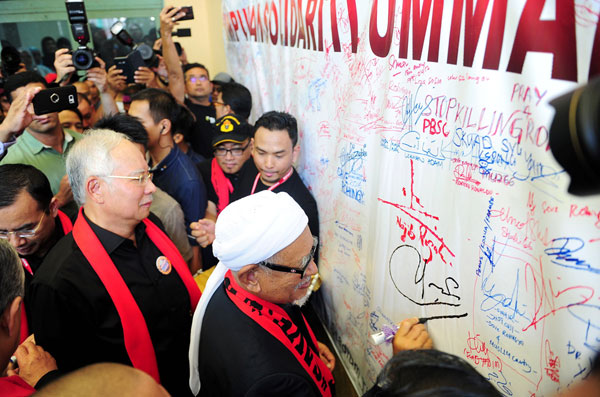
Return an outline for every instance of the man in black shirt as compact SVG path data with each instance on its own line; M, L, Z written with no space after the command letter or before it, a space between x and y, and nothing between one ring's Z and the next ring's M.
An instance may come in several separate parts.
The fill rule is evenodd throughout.
M253 164L246 165L237 189L233 193L231 201L250 195L263 190L270 190L274 192L287 192L297 202L307 215L309 220L308 224L313 235L319 236L319 228L318 211L316 202L293 166L301 152L298 143L298 135L296 119L288 113L271 111L266 113L259 118L255 125L255 133L252 142L252 152Z
M237 115L228 115L216 121L216 134L212 141L212 145L215 157L204 161L197 166L206 185L208 202L207 211L207 217L216 221L217 214L227 206L231 192L235 190L240 176L240 171L245 162L250 158L252 149L250 141L252 136L252 127Z
M57 200L53 196L49 182L46 176L36 168L30 165L20 164L6 164L0 166L0 238L7 239L16 250L21 258L25 271L25 290L27 290L35 272L37 271L48 252L58 241L62 237L72 229L72 222L64 213L57 209Z
M219 216L216 226L216 238L213 249L220 261L208 281L194 318L190 351L190 386L195 393L199 391L201 396L330 396L334 393L331 371L335 365L335 358L327 347L315 339L299 308L306 300L311 278L317 271L313 258L318 242L307 225L308 219L298 204L286 192L276 193L264 191L230 204Z
M82 208L72 231L52 249L30 287L28 303L32 312L32 328L37 342L55 357L59 368L69 371L97 362L116 362L131 365L149 374L175 396L190 394L185 381L187 377L186 361L191 317L200 293L183 259L161 228L160 222L152 215L147 219L154 189L145 159L139 149L123 135L109 130L91 130L71 151L67 159L67 170L75 198Z
M243 165L251 157L251 145L252 127L237 115L228 115L218 120L215 126L217 131L212 143L214 150L215 157L204 161L197 166L206 186L208 202L205 218L193 223L192 228L202 225L210 225L216 221L218 214L230 203L230 196L235 189L240 178L240 171ZM217 261L210 247L203 247L202 252L202 268L207 269L216 265Z
M211 148L212 150L211 141L213 137L213 123L216 116L215 108L211 102L212 84L209 78L209 73L204 65L198 63L186 64L184 70L185 87L186 97L184 103L194 114L196 118L196 122L194 130L190 135L190 142L194 151L207 158L212 157Z
M266 113L257 120L254 128L255 132L252 141L252 160L248 160L242 168L239 182L230 198L231 202L263 190L270 190L274 192L287 192L300 206L308 216L308 223L313 235L319 236L319 225L317 204L312 195L306 187L293 166L300 153L296 119L288 113L271 111ZM192 234L203 247L211 244L214 239L214 223L192 223Z
M212 158L212 149L211 142L213 134L213 124L215 120L215 109L210 101L213 88L207 68L203 65L198 63L188 63L182 68L172 36L173 30L177 20L186 14L178 7L165 6L160 15L160 28L164 61L169 74L169 90L178 102L184 104L194 113L196 119L194 130L189 132L190 142L194 151L206 158Z

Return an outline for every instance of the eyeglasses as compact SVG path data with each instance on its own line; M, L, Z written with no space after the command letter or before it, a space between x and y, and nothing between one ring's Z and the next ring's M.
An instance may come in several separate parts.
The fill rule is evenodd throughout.
M0 238L3 239L8 239L10 236L12 234L19 238L30 238L35 236L41 226L43 220L46 214L46 212L44 212L38 223L34 229L23 230L17 231L0 231Z
M140 186L144 186L145 185L150 181L151 181L153 177L153 173L148 171L148 172L141 174L137 176L127 176L109 175L104 177L110 178L125 179L136 180Z
M247 149L250 143L249 142L246 146L238 148L227 149L222 147L220 148L215 148L214 151L214 155L219 157L226 156L228 152L232 154L231 155L238 157L242 155L245 149L246 150Z
M264 261L259 262L258 264L266 267L272 270L283 272L292 273L299 273L301 276L301 278L304 278L306 270L310 264L313 259L316 249L318 245L318 238L312 235L313 239L313 245L310 254L302 259L302 268L292 268L284 266L278 264L274 264Z
M208 77L206 76L191 76L187 79L192 83L200 82L204 82L208 80Z

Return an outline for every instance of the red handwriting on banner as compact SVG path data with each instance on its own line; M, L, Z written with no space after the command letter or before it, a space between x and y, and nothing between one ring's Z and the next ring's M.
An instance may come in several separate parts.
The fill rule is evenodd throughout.
M569 216L570 218L577 217L592 217L595 221L594 226L600 229L600 209L598 210L591 209L587 206L580 207L575 204L570 205Z
M531 263L526 263L525 268L525 286L527 290L533 292L533 307L529 308L534 312L530 314L532 320L521 331L526 331L532 327L537 330L537 325L547 317L563 310L572 310L573 307L586 304L592 299L595 293L594 288L584 285L573 285L563 288L553 285L552 280L546 277L542 260L541 258ZM496 244L504 245L497 241L496 241Z
M492 210L491 216L502 224L503 237L507 237L524 248L532 249L532 242L540 242L546 247L550 245L551 241L549 237L549 233L548 228L543 226L539 219L532 216L531 212L528 212L526 216L522 218L515 214L510 207L500 207L502 208Z
M411 167L410 205L403 205L395 203L378 198L379 201L385 204L393 206L403 212L408 216L407 221L403 222L400 217L396 217L396 222L400 228L404 231L402 238L404 242L407 236L412 240L417 239L414 228L418 229L418 240L423 248L425 248L429 251L429 255L424 255L424 259L428 263L432 260L434 255L438 257L442 262L453 266L452 259L455 255L445 242L443 237L438 234L436 226L431 224L439 222L439 217L433 215L425 211L420 199L415 193L414 188L414 166L412 158L410 161ZM405 186L402 190L405 198L409 196Z
M479 339L479 333L472 336L468 331L467 346L463 351L463 352L468 360L472 362L475 366L479 366L483 368L491 368L502 372L502 361L494 354L489 352L489 350L484 342Z
M550 343L547 339L545 342L545 371L547 376L554 382L559 383L560 358L555 355L550 346Z

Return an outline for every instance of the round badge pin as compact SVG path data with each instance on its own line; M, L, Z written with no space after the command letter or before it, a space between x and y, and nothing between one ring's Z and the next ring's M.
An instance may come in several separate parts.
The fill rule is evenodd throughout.
M171 272L172 268L171 262L170 262L168 258L164 256L161 256L157 258L156 262L156 266L157 268L162 274L167 275Z

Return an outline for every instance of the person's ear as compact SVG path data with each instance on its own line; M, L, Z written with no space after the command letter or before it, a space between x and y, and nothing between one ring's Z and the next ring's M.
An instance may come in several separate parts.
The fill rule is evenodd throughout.
M49 205L49 212L52 218L54 218L57 216L58 210L58 199L57 201L56 197L53 197Z
M104 203L104 195L107 188L107 183L100 178L101 177L93 176L87 179L85 187L86 189L86 195L93 199L96 203L100 204Z
M240 285L246 290L254 294L258 294L261 290L260 284L257 277L257 273L259 270L259 266L255 264L245 266L237 272L237 279Z
M183 134L179 133L175 133L173 136L173 140L176 144L180 144L184 139Z
M168 133L171 132L172 125L171 121L167 119L163 119L160 123L161 123L161 127L160 134L163 135Z
M301 145L297 144L296 145L293 149L293 153L292 162L295 163L296 163L298 158L300 154L300 146Z
M21 308L22 304L22 297L18 296L6 307L5 311L1 314L0 319L0 328L5 335L11 337L19 333L20 331Z

